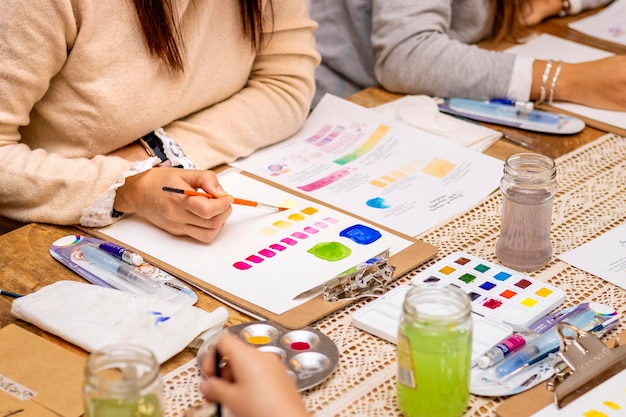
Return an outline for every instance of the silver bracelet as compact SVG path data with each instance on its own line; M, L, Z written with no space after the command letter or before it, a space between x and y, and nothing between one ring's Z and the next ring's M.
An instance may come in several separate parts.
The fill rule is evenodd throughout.
M552 78L550 90L549 95L549 104L552 104L554 96L556 84L563 64L563 60L560 60Z
M563 0L562 5L563 3L563 7L562 10L557 13L558 18L559 17L563 17L566 16L570 14L571 6L571 4L569 0Z
M542 77L542 82L540 88L540 95L539 99L536 103L536 104L540 104L544 102L546 97L546 86L551 69L553 64L553 60L549 59L544 70Z

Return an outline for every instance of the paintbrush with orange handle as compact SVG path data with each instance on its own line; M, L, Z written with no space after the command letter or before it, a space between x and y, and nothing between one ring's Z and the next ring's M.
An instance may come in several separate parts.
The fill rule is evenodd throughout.
M243 205L248 206L260 208L268 209L276 211L283 211L289 209L286 207L280 207L273 205L263 203L254 201L237 198L234 198L233 204ZM190 190L186 190L168 187L162 187L163 191L175 193L182 194L190 196L201 196L209 198L217 198L211 194L207 193Z

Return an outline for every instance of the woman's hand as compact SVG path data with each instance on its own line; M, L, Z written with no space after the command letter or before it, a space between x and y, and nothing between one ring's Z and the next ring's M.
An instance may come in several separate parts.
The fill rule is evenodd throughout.
M208 243L213 241L232 212L231 205L234 199L221 188L214 171L190 170L176 168L158 167L128 178L123 186L117 189L114 207L117 211L128 213L136 213L160 228L176 236L189 236L199 241ZM163 186L182 189L195 190L200 188L206 192L215 196L214 199L198 196L188 196L162 191Z
M234 414L240 417L302 417L309 416L305 408L300 395L294 382L288 374L284 365L275 353L262 352L253 347L247 345L226 331L217 343L217 348L221 356L226 358L226 366L221 370L222 378L214 378L214 360L205 360L202 367L203 373L210 376L201 382L200 389L206 399L211 402L223 404ZM214 358L215 352L211 349L204 358Z
M572 64L563 64L562 71L557 81L555 92L555 100L565 101L577 103L587 106L603 109L621 111L626 111L626 55L616 55L599 60Z

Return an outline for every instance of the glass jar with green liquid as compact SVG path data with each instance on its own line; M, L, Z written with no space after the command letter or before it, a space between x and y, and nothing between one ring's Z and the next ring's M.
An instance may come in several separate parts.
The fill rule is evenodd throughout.
M398 335L397 350L398 367L397 382L397 399L399 407L406 417L457 417L462 415L466 409L469 399L469 386L471 361L472 328L470 298L466 293L454 286L429 285L410 289L405 296Z
M158 361L151 351L141 346L128 344L119 344L110 346L92 353L87 360L85 370L85 378L83 394L85 403L85 412L84 417L163 417L162 396L163 388Z

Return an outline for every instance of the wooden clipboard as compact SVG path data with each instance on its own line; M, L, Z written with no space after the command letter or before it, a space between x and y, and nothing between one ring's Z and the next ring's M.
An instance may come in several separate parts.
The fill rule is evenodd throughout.
M243 299L208 283L154 257L127 243L118 241L96 229L79 227L84 231L99 238L124 246L142 255L145 260L177 277L193 286L250 315L271 320L289 329L295 329L305 327L313 322L354 302L353 300L329 302L324 300L322 294L296 307L281 314L276 314ZM390 257L389 263L395 267L392 279L394 280L434 257L438 251L436 247L413 237L408 236L346 211L262 178L246 172L240 172L244 175L296 196L343 213L371 224L379 228L413 242L410 246Z
M542 383L529 390L517 395L511 397L506 400L496 408L496 415L499 417L529 417L543 409L555 400L554 393L548 390L545 383ZM620 340L620 346L626 345L626 330L604 343L608 346L613 346L615 340Z

